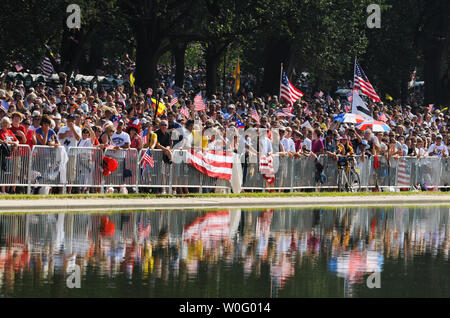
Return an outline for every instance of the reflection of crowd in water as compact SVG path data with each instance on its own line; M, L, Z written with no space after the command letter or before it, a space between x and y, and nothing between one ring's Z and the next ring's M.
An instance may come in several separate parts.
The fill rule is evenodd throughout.
M269 266L271 279L271 296L275 295L304 264L314 264L320 256L325 256L329 265L328 269L353 282L361 281L363 275L382 270L383 258L413 260L415 255L428 254L448 261L450 242L450 213L448 208L433 208L421 209L396 208L381 210L369 209L305 210L267 210L255 212L242 212L238 210L207 212L158 212L146 213L142 212L105 215L89 214L0 215L0 295L14 292L17 282L29 276L37 283L52 283L58 277L62 284L75 264L80 265L82 275L95 268L101 276L113 278L121 275L128 279L159 279L166 282L172 279L185 283L196 279L201 271L207 270L216 264L230 268L237 263L243 266L243 280L254 274L258 278L262 275L262 266Z

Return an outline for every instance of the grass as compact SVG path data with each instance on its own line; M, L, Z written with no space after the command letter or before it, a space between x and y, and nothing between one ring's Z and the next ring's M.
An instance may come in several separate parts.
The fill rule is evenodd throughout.
M112 199L144 199L167 198L211 198L244 197L255 198L278 197L338 197L361 196L387 196L410 195L448 195L448 192L436 192L432 191L428 192L408 192L363 192L353 193L331 192L306 192L278 193L257 192L253 193L249 192L237 194L223 194L209 193L203 194L195 193L184 195L156 194L139 193L137 194L63 194L41 195L11 194L0 196L0 200L23 200L56 199L103 199L107 198Z

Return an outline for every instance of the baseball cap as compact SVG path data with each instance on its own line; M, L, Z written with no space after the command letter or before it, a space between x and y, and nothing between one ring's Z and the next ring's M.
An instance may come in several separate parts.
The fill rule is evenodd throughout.
M34 112L33 110L32 117L37 117L41 116L41 115L40 111L36 110Z
M439 134L439 135L436 136L437 140L438 138L443 139L443 136Z

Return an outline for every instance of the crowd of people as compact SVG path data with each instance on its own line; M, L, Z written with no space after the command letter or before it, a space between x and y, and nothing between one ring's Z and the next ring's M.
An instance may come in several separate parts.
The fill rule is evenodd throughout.
M121 86L107 90L100 87L96 89L74 84L65 75L60 75L60 84L52 87L43 82L27 88L23 82L8 80L6 70L1 80L0 95L2 102L0 109L0 144L12 149L20 145L45 145L59 147L97 147L101 149L138 149L149 148L163 150L164 162L171 164L173 150L196 147L208 150L225 150L240 153L272 153L293 158L326 154L335 158L339 155L351 155L379 156L389 159L410 156L421 158L429 156L447 157L450 149L449 116L448 111L438 109L432 105L401 105L367 102L373 119L384 121L391 128L387 132L373 132L369 129L362 131L351 124L334 121L334 117L350 110L347 97L325 98L321 95L305 96L300 99L286 112L286 102L280 101L278 96L257 96L251 91L254 86L250 79L242 81L242 86L238 94L233 94L232 83L227 83L225 90L204 99L206 110L195 111L194 100L199 91L205 98L205 70L200 68L187 68L183 88L174 87L174 70L168 66L158 66L159 78L156 90ZM268 133L256 144L252 143L248 135L239 133L238 126L258 131L267 129Z

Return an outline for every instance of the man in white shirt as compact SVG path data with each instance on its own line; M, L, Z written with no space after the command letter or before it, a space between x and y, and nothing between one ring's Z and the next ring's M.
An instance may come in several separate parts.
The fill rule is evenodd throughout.
M130 139L129 134L123 131L124 123L122 120L120 120L117 127L116 132L112 135L111 139L111 143L115 148L113 149L125 149L129 148L131 142Z
M82 133L81 128L75 125L75 116L71 114L67 118L67 125L59 129L58 138L60 142L60 144L64 146L67 152L68 152L70 147L76 147L78 142L81 138L82 137Z
M436 143L432 144L429 148L428 151L428 155L431 156L438 156L439 158L446 157L449 155L448 149L447 146L442 143L443 138L442 135L437 135L436 138Z

